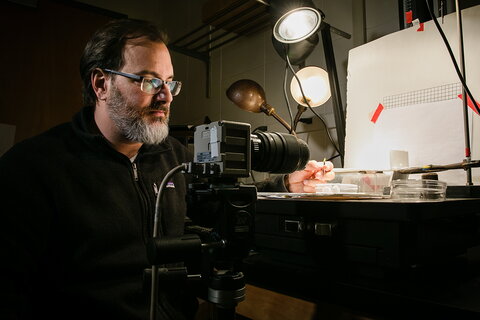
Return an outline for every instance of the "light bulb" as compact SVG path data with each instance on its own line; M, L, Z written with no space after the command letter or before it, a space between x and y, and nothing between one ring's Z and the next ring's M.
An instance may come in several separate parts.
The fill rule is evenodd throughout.
M283 43L295 43L303 40L307 38L317 31L321 22L321 15L316 9L307 7L301 7L293 10L283 15L276 23L274 27L274 35L277 40Z
M314 66L309 66L298 71L296 75L300 82L307 101L306 103L296 77L292 77L290 88L292 96L296 102L304 106L308 106L308 104L312 107L316 107L325 103L331 96L328 74L326 71L321 68Z

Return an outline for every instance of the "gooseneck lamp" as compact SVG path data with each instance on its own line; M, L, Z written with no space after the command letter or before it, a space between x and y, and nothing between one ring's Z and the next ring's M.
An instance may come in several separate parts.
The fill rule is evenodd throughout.
M226 94L228 98L240 108L246 111L256 113L262 112L273 117L278 121L291 133L295 135L295 133L287 122L276 113L275 109L266 102L266 96L263 88L255 81L247 79L242 79L233 83L227 90Z
M322 105L331 97L331 93L328 73L322 68L314 66L311 66L300 69L291 80L290 88L290 92L295 101L298 103L296 116L293 121L293 130L295 130L302 114L306 111L308 107L312 108ZM314 114L318 115L312 110Z

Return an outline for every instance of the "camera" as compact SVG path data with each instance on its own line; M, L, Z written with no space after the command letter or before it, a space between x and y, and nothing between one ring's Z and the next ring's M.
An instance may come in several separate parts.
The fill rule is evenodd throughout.
M309 149L305 142L290 134L271 132L251 132L249 124L229 121L219 121L208 124L197 126L194 133L194 161L190 166L188 172L194 175L194 182L189 184L188 199L189 216L194 224L214 229L216 237L225 240L226 245L217 256L217 260L238 261L247 256L249 250L253 243L254 215L257 192L255 185L241 185L236 178L248 177L251 170L274 173L289 173L305 167L309 157Z
M290 134L274 132L255 132L251 133L250 124L230 121L219 121L208 124L197 126L194 133L194 167L190 172L200 177L215 178L233 178L248 177L251 170L273 173L289 173L304 168L309 159L309 149L305 142Z
M289 173L304 168L309 159L309 149L305 142L290 134L271 132L251 132L250 124L230 121L219 121L195 127L194 135L194 161L171 170L166 177L181 169L192 178L188 188L187 196L188 218L185 225L185 236L172 238L154 236L147 245L149 260L152 265L152 293L156 291L159 265L174 262L184 262L187 267L174 269L161 268L162 279L166 275L171 277L182 276L192 278L192 272L197 273L206 291L202 291L199 296L215 304L219 314L225 314L224 318L233 318L235 306L245 298L245 284L242 271L242 260L247 257L254 244L254 219L257 190L255 185L243 185L238 182L238 178L249 177L251 170L281 174ZM194 265L189 264L193 256L196 261ZM161 196L162 188L160 188L157 203ZM152 306L156 303L152 294Z

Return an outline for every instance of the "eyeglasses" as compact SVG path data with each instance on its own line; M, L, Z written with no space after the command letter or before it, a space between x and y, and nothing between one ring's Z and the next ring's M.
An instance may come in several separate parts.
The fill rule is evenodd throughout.
M141 82L141 86L140 87L143 92L150 94L157 94L162 88L164 84L165 84L173 96L178 95L181 89L182 83L179 81L165 81L161 79L150 77L141 76L133 74L116 71L108 69L102 69L105 71L114 74L119 75Z

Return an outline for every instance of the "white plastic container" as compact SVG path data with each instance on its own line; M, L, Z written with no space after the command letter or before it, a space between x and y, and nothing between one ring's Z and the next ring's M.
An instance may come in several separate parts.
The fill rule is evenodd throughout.
M335 173L335 177L334 180L330 181L331 183L352 184L358 186L358 193L362 193L376 195L384 195L385 188L390 186L390 183L392 175L386 173L382 171L368 170L361 170L345 169L342 168L338 169L334 169Z
M319 194L324 195L345 194L354 194L358 193L358 185L353 184L331 183L327 183L323 184L317 184L316 187L316 193Z

